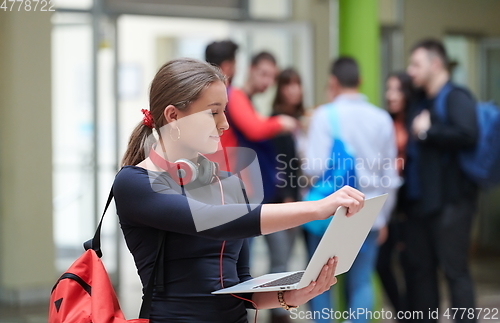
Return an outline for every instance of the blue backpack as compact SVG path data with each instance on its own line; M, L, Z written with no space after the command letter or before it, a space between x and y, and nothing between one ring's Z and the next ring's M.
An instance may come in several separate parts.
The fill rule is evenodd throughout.
M321 177L317 182L313 184L308 193L305 195L304 200L309 201L319 200L333 193L342 187L346 185L356 188L355 158L349 152L343 141L339 139L337 135L333 142L329 159L325 169ZM303 224L303 228L309 232L319 236L323 235L331 220L331 217L327 219L311 221ZM328 119L333 131L338 133L339 129L338 116L337 118L335 107L330 103L328 107Z
M500 109L492 102L478 102L476 108L479 134L477 143L474 148L459 152L460 165L465 174L473 181L483 188L489 188L494 186L500 184ZM438 116L443 122L447 122L446 101L449 93L456 87L448 82L439 93L436 98L435 103L436 112Z

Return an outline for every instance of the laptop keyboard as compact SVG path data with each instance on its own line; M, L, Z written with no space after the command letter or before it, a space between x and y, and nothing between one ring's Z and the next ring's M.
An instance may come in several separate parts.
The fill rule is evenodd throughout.
M282 286L291 285L299 282L301 279L304 273L304 271L300 272L298 272L272 281L261 285L256 286L253 288L261 288L265 287Z

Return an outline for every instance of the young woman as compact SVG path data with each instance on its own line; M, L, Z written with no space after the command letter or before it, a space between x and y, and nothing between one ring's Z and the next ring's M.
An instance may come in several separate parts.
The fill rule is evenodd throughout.
M406 112L411 100L413 99L414 91L411 79L407 74L403 72L394 73L389 76L386 82L386 91L385 96L389 113L393 119L398 151L397 166L399 174L402 175L404 164L406 145L408 138L408 134L406 130L405 122Z
M273 102L272 115L286 115L295 118L302 126L297 128L291 133L285 133L273 139L277 153L281 153L286 155L288 169L286 169L287 177L291 174L295 181L301 175L299 171L299 161L303 156L307 142L303 122L306 117L306 113L303 102L303 89L300 75L294 68L287 68L280 73L277 78L277 86L275 98ZM301 193L299 189L299 184L292 181L293 187L285 187L281 190L278 195L284 202L297 201Z
M274 203L286 203L295 202L300 200L300 189L298 180L301 176L300 171L300 157L298 153L298 146L299 140L305 141L305 135L299 127L292 133L287 132L282 133L271 139L273 145L275 157L274 158L277 162L276 176L277 180L276 193L272 201ZM292 68L287 68L279 73L277 80L276 96L273 102L272 116L283 115L289 116L297 120L297 124L300 118L304 115L303 96L303 92L300 76L296 70ZM297 232L300 228L293 228L276 232L265 236L269 251L270 263L270 273L283 272L287 271L287 267L291 254ZM289 317L288 312L282 309L272 309L270 323L279 323L292 322Z
M325 265L317 280L303 289L283 292L278 299L278 292L229 295L212 295L213 291L250 279L248 246L244 238L270 233L294 227L312 220L329 218L339 206L347 206L350 216L363 207L364 195L357 190L347 187L319 201L247 206L241 196L241 182L236 176L216 171L214 164L203 155L216 152L219 140L228 126L224 112L227 102L224 78L216 68L204 62L186 58L170 61L160 68L153 80L150 89L150 111L144 110L144 119L133 131L123 161L123 166L114 181L113 191L122 230L128 247L134 258L143 286L148 284L156 254L160 232L166 235L164 258L164 289L154 289L150 322L247 322L246 307L260 309L301 305L329 288L336 282L334 275L336 260L332 258ZM153 131L158 139L152 140Z
M385 234L383 235L377 261L377 269L384 289L394 308L395 312L403 311L407 309L407 303L404 290L400 285L393 270L393 255L399 256L400 263L406 275L406 269L403 254L404 246L402 240L405 218L404 213L402 209L404 204L402 198L404 195L404 187L399 191L397 204L388 226L384 230ZM399 175L403 176L406 147L408 139L408 134L406 128L406 113L411 101L415 96L411 78L405 72L398 72L390 75L387 79L385 97L387 104L388 111L393 119L398 153L396 163Z

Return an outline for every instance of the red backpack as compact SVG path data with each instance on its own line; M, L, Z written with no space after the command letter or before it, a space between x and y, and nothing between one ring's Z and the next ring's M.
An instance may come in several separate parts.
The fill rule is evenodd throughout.
M86 250L58 280L52 290L50 297L48 323L148 323L151 306L153 287L155 283L155 277L162 259L160 255L163 250L164 236L160 236L160 242L153 271L146 290L138 319L126 320L120 308L116 294L105 268L100 258L102 254L100 248L100 234L103 218L113 197L112 189L105 208L93 239L87 241L84 245Z

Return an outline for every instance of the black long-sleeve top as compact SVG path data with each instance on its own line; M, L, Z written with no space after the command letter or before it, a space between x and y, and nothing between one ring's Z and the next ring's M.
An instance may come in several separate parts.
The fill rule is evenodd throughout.
M197 182L184 186L186 196L182 194L182 188L166 173L152 172L136 166L124 166L116 176L113 187L117 211L126 243L134 258L136 266L144 288L148 282L153 267L158 244L159 231L165 231L166 235L164 272L165 292L154 291L150 322L247 322L246 307L251 307L250 303L229 295L213 295L212 292L221 288L220 277L220 256L223 239L226 241L223 257L223 270L224 288L251 279L249 271L249 251L245 238L260 235L260 206L249 207L242 198L240 180L236 177L221 176L224 193L225 205L221 205L220 188L217 182L200 188ZM198 232L194 217L198 217L198 223L220 223L222 218L230 219L235 214L241 215L237 219ZM251 299L252 294L242 294L244 298Z
M424 109L429 109L431 116L431 126L427 132L427 138L421 141L410 136L410 140L417 140L418 156L408 152L407 169L412 169L410 164L414 162L417 177L405 175L409 185L413 185L412 181L419 180L419 198L413 201L408 211L409 213L419 217L433 214L440 211L443 205L447 203L452 203L464 198L474 198L477 194L477 187L464 173L461 168L458 157L458 151L472 147L477 143L478 133L477 119L475 107L477 102L472 95L464 89L456 87L449 94L445 103L447 116L447 121L441 120L435 112L435 99L423 99L413 106L408 115L407 125L410 133L414 118Z

